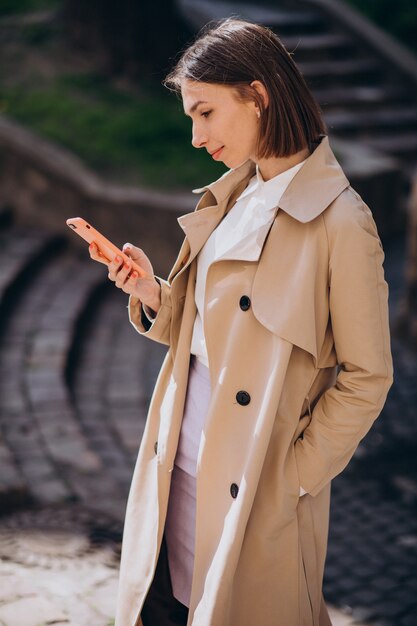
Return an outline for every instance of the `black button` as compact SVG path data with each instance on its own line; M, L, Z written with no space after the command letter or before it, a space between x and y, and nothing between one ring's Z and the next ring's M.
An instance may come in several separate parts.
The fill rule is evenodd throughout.
M154 451L156 455L158 451L158 442L156 441L154 445Z
M250 394L245 391L242 390L237 392L236 397L237 402L241 405L244 406L248 405L250 403L251 399Z
M239 490L238 484L234 483L230 486L230 491L232 498L234 498L235 499L237 497Z
M241 297L239 303L240 307L243 311L247 311L249 309L251 305L251 301L249 297L245 295Z

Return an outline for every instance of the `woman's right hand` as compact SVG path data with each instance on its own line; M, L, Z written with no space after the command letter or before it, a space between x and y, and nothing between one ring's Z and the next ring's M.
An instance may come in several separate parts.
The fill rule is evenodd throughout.
M96 244L92 243L89 247L90 257L94 260L108 266L108 278L120 289L126 293L137 298L145 305L157 314L161 304L160 294L162 289L155 278L152 265L149 259L141 249L128 243L123 246L123 250L124 254L132 259L145 273L140 278L136 270L132 270L132 265L124 262L122 257L117 257L109 264L100 252Z

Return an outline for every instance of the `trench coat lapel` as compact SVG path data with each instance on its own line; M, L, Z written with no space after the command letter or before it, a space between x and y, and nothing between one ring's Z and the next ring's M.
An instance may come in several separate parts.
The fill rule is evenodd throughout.
M288 186L279 203L279 209L263 249L254 278L252 296L253 312L258 321L275 334L308 352L312 355L316 364L329 316L327 274L327 252L318 245L319 232L322 224L315 219L350 185L330 147L326 136ZM301 234L293 219L306 224ZM306 257L313 260L306 270L305 263Z
M178 217L178 222L185 235L185 239L179 253L176 261L167 280L173 281L176 276L188 267L205 243L210 235L220 222L230 207L245 188L255 171L255 163L248 161L240 167L227 172L218 180L205 187L193 190L194 193L206 192L200 199L194 212Z

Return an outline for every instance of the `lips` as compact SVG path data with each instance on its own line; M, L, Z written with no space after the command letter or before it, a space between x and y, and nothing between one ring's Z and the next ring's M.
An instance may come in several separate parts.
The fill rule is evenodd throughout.
M212 157L212 158L216 160L220 155L221 151L222 151L224 146L221 147L213 152L210 153Z

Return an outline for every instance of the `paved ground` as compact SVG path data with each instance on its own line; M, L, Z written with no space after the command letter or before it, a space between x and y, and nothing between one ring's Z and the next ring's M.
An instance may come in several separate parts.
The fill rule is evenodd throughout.
M103 285L101 276L59 248L47 253L48 262L36 266L30 260L30 279L18 293L0 292L1 333L0 342L0 500L4 514L0 521L0 626L37 626L63 623L78 626L110 626L113 622L117 583L117 569L124 509L133 463L142 432L148 401L165 349L139 337L126 322L125 298ZM344 473L333 482L331 526L324 586L326 600L343 612L332 612L334 626L363 623L381 626L417 626L417 457L416 453L417 357L400 340L393 339L395 382L383 412ZM399 241L385 246L393 326L402 288L404 248ZM13 237L15 258L28 248ZM71 278L75 274L83 295L82 299ZM9 265L9 275L22 273L15 266Z
M0 562L0 626L43 626L47 624L61 624L69 626L110 626L114 624L115 602L118 582L117 557L117 546L107 540L105 545L94 539L88 531L88 519L81 523L82 512L62 509L54 512L46 510L17 515L9 519L8 525L0 530L0 548L2 555ZM333 626L348 626L359 623L349 615L330 606Z

